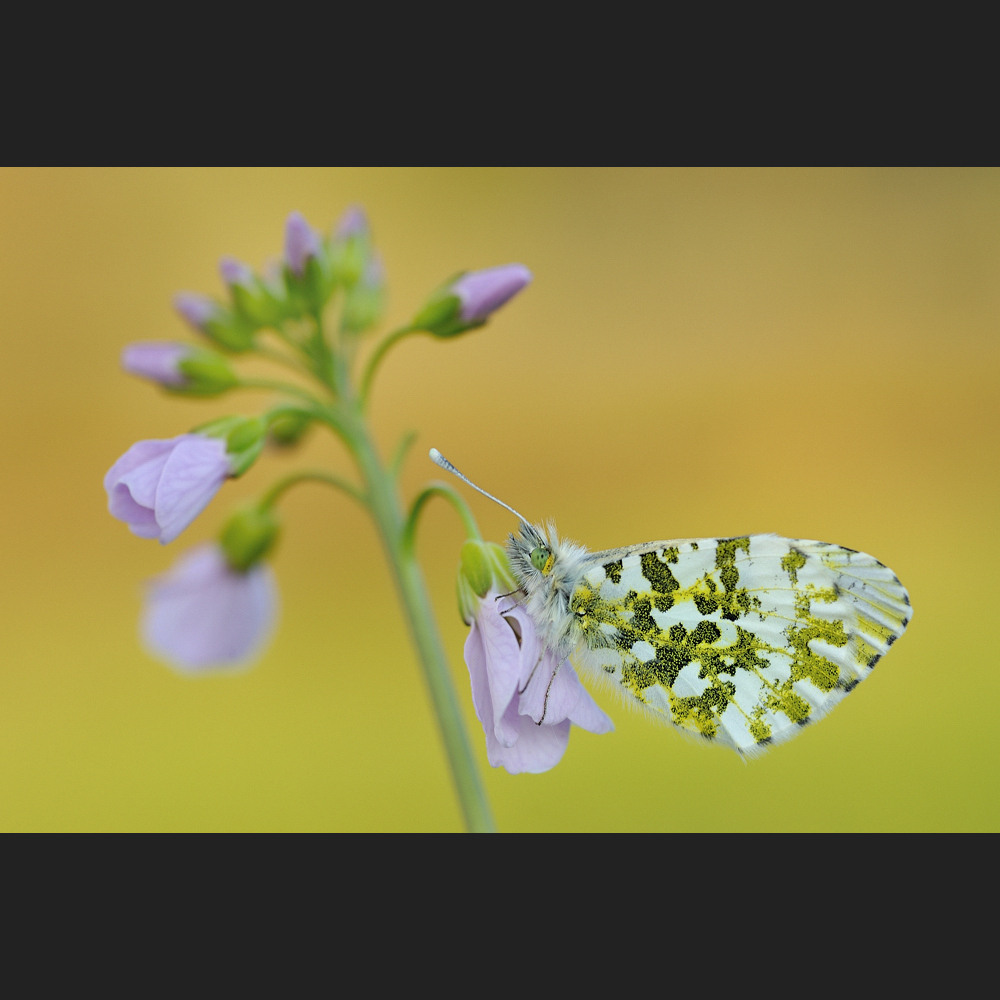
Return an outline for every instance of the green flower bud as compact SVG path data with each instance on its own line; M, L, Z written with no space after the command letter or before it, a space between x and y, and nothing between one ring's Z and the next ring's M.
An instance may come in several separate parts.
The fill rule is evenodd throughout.
M279 532L279 525L272 510L255 503L240 509L233 515L224 527L219 540L230 566L237 571L245 572L262 559L271 550L277 539Z
M457 592L460 615L467 624L474 618L482 599L491 588L508 594L517 588L505 551L495 543L469 539L462 545L457 581Z
M298 443L312 424L314 417L303 411L290 411L281 414L271 421L269 430L271 442L280 447L290 447Z

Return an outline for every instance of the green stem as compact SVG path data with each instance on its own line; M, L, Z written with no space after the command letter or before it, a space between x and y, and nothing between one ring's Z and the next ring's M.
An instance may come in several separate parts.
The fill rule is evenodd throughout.
M434 482L424 489L413 502L402 536L403 548L411 554L414 548L416 527L422 509L433 496L441 496L452 504L462 519L469 538L481 541L482 537L471 511L461 495L446 483Z
M360 399L362 408L367 406L375 374L384 357L391 347L410 334L420 332L419 330L407 325L389 334L377 347L367 363L360 384Z
M389 467L394 478L398 479L402 470L403 463L410 448L418 436L416 431L409 431L401 438Z
M298 359L283 353L258 342L254 348L254 352L260 356L289 368L299 374L315 377L314 372L307 366L301 363ZM289 342L282 338L285 343Z
M340 429L357 461L367 488L370 504L397 587L408 624L416 646L437 718L457 793L468 829L473 832L489 832L495 830L492 814L465 729L460 705L453 686L445 653L421 570L412 552L404 543L405 524L393 476L382 464L367 424L358 412L343 408L338 416L345 417Z
M322 470L303 470L291 474L278 481L265 493L260 502L262 507L266 509L274 505L281 496L291 487L303 482L320 482L337 488L351 496L364 506L370 509L370 503L368 497L356 486L336 475Z
M290 383L267 379L241 378L237 387L249 389L262 389L279 392L305 399L314 406L321 407L325 405L307 390Z

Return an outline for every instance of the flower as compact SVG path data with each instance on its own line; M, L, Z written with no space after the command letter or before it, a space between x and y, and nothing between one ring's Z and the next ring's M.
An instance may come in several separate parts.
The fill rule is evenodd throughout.
M122 367L131 374L146 378L165 386L183 386L187 380L178 365L191 354L191 348L185 344L162 342L142 342L129 345L123 350L121 358Z
M464 650L477 715L484 728L490 765L503 767L510 773L541 773L554 767L566 752L572 723L599 735L613 730L613 723L584 688L568 660L560 660L550 649L543 648L533 622L525 609L506 598L497 601L498 591L493 587L480 600Z
M481 322L529 284L532 280L532 273L521 264L509 264L488 269L468 273L459 278L451 287L451 292L461 301L460 317L464 322L471 323Z
M319 239L300 212L291 212L286 221L285 244L285 259L290 270L299 277L303 276L308 259L316 255L321 247Z
M232 569L219 545L208 543L190 550L166 573L150 582L147 592L141 628L144 641L153 652L183 672L200 671L213 666L235 666L256 654L271 632L276 618L277 594L272 572L266 563L260 561L244 573Z
M232 471L225 440L194 434L187 434L166 440L144 440L135 444L115 462L104 478L110 514L127 524L135 535L145 538L158 538L162 545L174 540L204 509Z

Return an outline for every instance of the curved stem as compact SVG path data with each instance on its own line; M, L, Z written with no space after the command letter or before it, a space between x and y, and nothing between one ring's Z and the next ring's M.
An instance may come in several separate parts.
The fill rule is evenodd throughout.
M403 463L410 448L418 436L416 431L409 431L401 438L389 467L394 478L398 479L402 469Z
M262 507L266 509L274 505L281 496L291 487L303 482L320 482L337 488L351 496L369 510L371 505L367 496L357 487L341 477L323 470L302 470L291 474L279 480L265 493L260 502Z
M237 388L256 389L261 389L280 392L301 398L318 407L325 405L307 390L293 384L275 380L265 379L241 378Z
M463 521L468 537L480 541L482 537L474 517L470 509L460 494L447 484L435 482L427 486L415 499L411 507L409 516L403 531L402 542L405 551L412 552L415 540L416 527L423 508L433 496L440 496L449 501L456 510Z
M253 352L269 360L282 365L300 374L315 377L311 369L296 358L288 355L262 344L257 343Z
M362 409L366 406L369 398L374 377L378 368L387 352L398 342L407 336L420 330L407 325L391 333L378 345L366 364L360 385L360 398Z

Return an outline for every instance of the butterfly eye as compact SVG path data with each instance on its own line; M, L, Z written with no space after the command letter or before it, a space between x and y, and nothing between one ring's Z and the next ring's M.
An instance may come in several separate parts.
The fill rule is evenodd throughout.
M544 547L535 547L530 554L530 561L536 570L543 571L551 555L550 551Z

